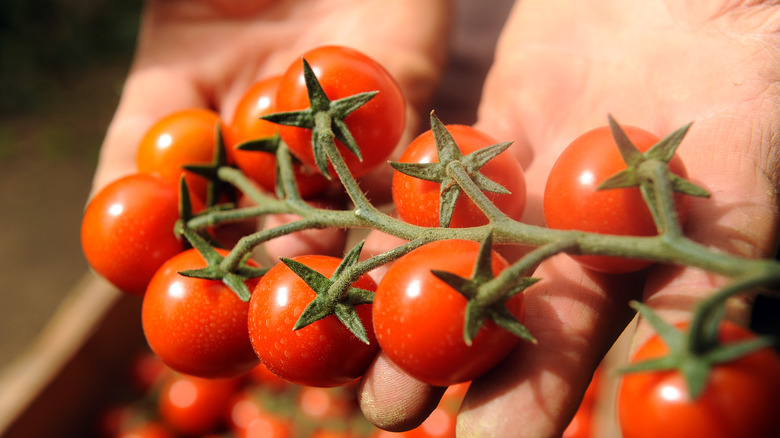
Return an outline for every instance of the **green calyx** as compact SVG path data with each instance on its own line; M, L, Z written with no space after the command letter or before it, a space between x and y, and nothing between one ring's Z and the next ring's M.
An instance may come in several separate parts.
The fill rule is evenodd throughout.
M456 162L462 164L466 172L480 190L493 193L507 194L510 192L506 188L485 176L479 171L482 167L509 147L513 142L506 142L492 145L473 152L464 156L451 134L437 116L432 112L430 116L431 128L435 141L438 157L438 162L428 163L413 163L389 162L395 170L410 176L440 184L440 209L439 214L441 227L448 227L451 221L455 206L463 190L448 170L449 166Z
M180 234L184 235L193 247L200 252L207 264L204 268L181 271L180 274L189 277L223 281L242 301L246 302L250 300L251 294L245 282L249 279L259 277L266 273L267 269L248 266L246 263L249 258L249 253L245 256L235 269L229 270L223 266L224 257L201 236L185 225L181 220L177 225L177 230Z
M773 344L769 337L758 337L743 341L726 344L721 344L717 339L719 327L725 313L723 305L715 309L708 309L702 324L692 326L685 332L663 321L650 307L638 302L632 302L631 305L650 323L670 350L666 356L637 363L621 369L622 373L677 370L684 378L691 398L696 400L705 389L711 368L719 364L733 361Z
M376 91L359 93L351 96L331 101L324 91L315 74L307 61L303 59L303 72L310 104L308 109L270 114L262 117L264 120L283 125L308 129L312 131L312 147L316 165L323 175L330 179L328 168L328 156L326 144L334 139L338 140L352 153L362 160L361 151L346 124L345 119L348 115L372 99L377 93Z
M350 286L345 290L339 290L337 281L347 269L356 264L363 245L362 241L346 255L332 276L329 278L302 263L289 258L281 258L282 262L304 281L315 293L316 297L309 303L300 316L293 329L296 330L334 314L353 334L365 344L369 344L367 332L360 319L355 307L362 304L368 304L373 302L374 292Z
M208 179L208 187L206 203L207 208L217 205L223 195L227 195L231 200L235 200L236 194L233 186L224 182L219 178L218 173L220 168L227 165L227 155L221 131L221 125L218 123L215 133L215 145L212 163L187 165L183 166L183 169Z
M500 327L521 338L532 342L536 342L534 338L529 331L506 307L506 301L535 283L539 279L523 277L516 279L501 295L500 299L488 303L482 298L486 295L484 291L488 285L493 285L492 258L492 233L489 233L482 242L471 278L464 278L453 273L441 270L431 270L434 275L454 289L468 300L465 313L464 330L463 335L465 344L471 345L478 332L488 319L492 320Z
M671 206L672 193L680 193L692 196L703 197L710 197L709 193L704 189L681 177L670 172L668 164L690 127L690 123L678 129L661 140L643 153L634 145L614 118L610 114L608 117L609 125L623 160L626 164L627 168L608 178L597 187L598 190L638 187L643 196L656 224L661 232L666 232L670 231L675 234L679 234L676 214Z

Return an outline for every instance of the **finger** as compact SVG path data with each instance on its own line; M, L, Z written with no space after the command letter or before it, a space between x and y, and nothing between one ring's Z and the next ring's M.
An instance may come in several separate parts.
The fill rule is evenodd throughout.
M446 388L430 386L409 376L388 359L384 354L380 353L361 379L358 389L358 401L365 417L379 428L390 431L404 431L409 430L420 425L436 407Z
M638 297L644 277L641 273L611 276L587 272L566 255L559 255L543 263L533 276L543 279L526 291L524 324L538 340L537 344L521 342L508 358L487 374L473 381L462 406L458 421L458 437L496 436L534 437L541 436L559 436L574 414L594 371L606 352L630 320L632 313L627 304L630 299Z

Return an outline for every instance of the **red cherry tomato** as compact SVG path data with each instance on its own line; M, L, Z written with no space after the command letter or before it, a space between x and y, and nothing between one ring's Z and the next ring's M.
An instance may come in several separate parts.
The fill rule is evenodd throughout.
M639 236L657 235L657 229L647 206L638 188L628 188L605 190L596 190L597 185L626 167L609 127L601 127L590 131L577 138L563 151L550 171L544 194L544 215L549 228L568 230L572 229L604 234ZM576 256L576 260L588 268L601 272L620 273L639 270L651 264L642 260L595 256ZM656 135L636 127L623 126L624 131L632 142L643 153L660 140ZM689 201L686 195L675 194L675 204L681 224L685 222ZM671 172L686 179L687 173L681 159L676 154L669 163Z
M230 155L238 166L249 178L253 180L266 190L273 193L276 185L276 159L273 153L261 151L247 151L236 148L242 144L250 141L273 138L278 134L278 125L268 121L261 119L262 116L273 113L275 109L276 94L281 75L257 81L247 90L238 104L230 124L225 128L224 135L225 145ZM294 167L297 186L302 197L310 197L324 191L328 186L328 182L322 175L296 163Z
M143 300L142 313L143 330L150 348L169 366L177 371L205 378L230 377L245 373L252 369L258 362L248 338L247 325L248 303L243 301L221 281L181 276L180 271L206 267L206 262L196 249L190 249L172 258L163 265L152 279ZM246 282L251 291L258 279L250 279Z
M697 399L691 399L684 379L678 371L657 371L630 373L623 375L618 395L617 404L623 438L648 438L652 437L677 438L705 437L710 438L735 438L740 437L763 438L776 437L780 428L780 417L777 410L780 405L780 358L772 349L767 347L736 360L716 365L712 368L704 390ZM636 352L632 361L637 362L660 357L668 353L668 348L659 336L654 336ZM720 327L719 341L725 343L748 339L755 336L745 329L727 321Z
M223 424L226 417L230 401L237 392L239 385L239 379L205 379L182 374L174 374L163 386L158 397L158 411L163 421L172 428L181 434L190 435L201 435L211 433Z
M479 249L478 242L460 240L443 240L427 244L399 258L388 270L378 286L374 302L374 329L382 351L396 364L416 379L438 386L447 386L471 380L483 374L502 360L517 343L519 338L498 326L491 320L485 322L469 347L463 339L464 318L467 301L462 295L431 273L432 269L447 271L467 278L471 276ZM519 320L522 316L523 302L520 293L507 300L507 307ZM492 258L493 273L497 274L509 264L494 251Z
M313 70L330 101L365 92L379 92L370 101L347 116L345 121L362 154L362 161L338 142L340 152L355 177L364 175L385 162L399 141L404 128L406 109L405 100L398 84L382 66L369 57L351 48L336 46L325 46L306 52L303 56ZM282 77L277 96L277 110L281 112L305 109L309 107L308 94L303 76L303 62L299 60L291 65ZM279 132L295 156L312 169L317 169L311 146L311 130L280 125ZM329 173L335 175L331 165Z
M208 181L203 177L183 170L182 165L207 164L213 161L216 144L217 127L220 123L220 116L212 110L198 108L188 108L173 113L159 120L146 132L139 145L136 157L138 172L156 174L169 181L177 184L183 174L191 193L205 200Z
M178 203L179 199L177 186L152 175L133 174L114 181L95 195L86 208L81 225L81 245L85 256L92 269L119 289L132 294L142 295L155 272L166 260L183 250L183 242L174 234L174 226L179 218Z
M367 331L370 344L364 344L333 315L327 317L295 331L293 327L304 309L315 296L314 291L284 263L279 263L268 271L257 285L250 300L249 321L250 338L255 351L263 364L275 374L288 381L308 386L329 387L346 384L361 376L376 354L379 347L372 331L371 305L365 304L356 307L359 316ZM329 278L334 272L342 260L332 257L319 255L299 256L295 259ZM377 288L370 276L363 275L352 286L372 291Z
M421 226L432 227L439 227L440 184L420 179L395 171L392 183L392 195L399 217L406 222ZM485 192L486 196L502 211L511 218L517 220L521 218L525 205L525 181L523 171L518 161L508 151L504 151L481 168L481 173L509 190L511 194L501 194ZM406 163L425 163L438 162L438 155L433 134L430 129L411 142L398 161ZM497 143L493 138L471 127L462 125L448 125L447 128L464 155ZM467 227L488 224L488 219L464 192L458 199L449 227Z

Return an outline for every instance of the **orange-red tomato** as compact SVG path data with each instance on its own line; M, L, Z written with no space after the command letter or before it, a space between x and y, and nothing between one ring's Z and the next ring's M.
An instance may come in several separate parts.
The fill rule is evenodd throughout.
M178 433L190 436L206 434L213 432L224 423L229 402L237 391L239 386L239 379L205 379L182 374L175 374L164 384L160 391L157 402L157 409L162 420Z
M207 180L201 176L183 170L181 166L196 164L207 164L213 161L217 138L217 128L220 123L220 117L216 112L201 108L187 108L170 114L157 121L145 134L139 145L136 156L137 169L141 173L151 173L177 184L183 174L191 192L202 200L206 200Z
M462 339L467 299L435 275L430 270L444 270L468 279L472 274L480 246L477 242L461 240L442 240L427 244L401 257L388 269L377 289L374 301L374 329L382 351L397 365L417 379L438 386L447 386L471 380L485 373L503 359L518 342L519 338L489 320L484 323L470 346ZM522 321L523 303L522 294L517 294L506 301L507 309L518 319ZM508 267L506 260L494 252L492 258L493 275Z
M677 370L628 373L623 376L618 395L617 404L621 430L624 438L695 438L735 438L740 437L763 438L777 437L780 430L780 416L777 411L780 404L780 358L771 348L767 347L733 361L718 364L712 367L704 390L697 399L691 399L685 380ZM632 358L633 363L663 356L668 352L668 347L657 334L641 347ZM735 324L726 321L720 328L719 341L725 343L748 339L756 335Z
M605 190L596 190L597 186L626 167L609 127L604 126L587 132L573 141L560 155L550 172L544 193L544 213L548 228L567 230L579 230L596 233L633 236L652 236L657 234L657 228L639 189L635 187ZM617 273L636 271L651 264L643 260L596 256L575 256L576 260L588 268L602 272ZM626 135L641 152L646 151L660 140L655 134L633 126L623 126ZM690 197L675 193L675 204L681 225L685 222ZM676 154L669 163L671 172L686 179L687 173L681 159Z
M372 330L371 304L363 304L356 306L357 313L367 332L369 344L364 344L333 314L299 329L292 330L304 309L315 297L315 292L284 263L278 263L265 274L255 288L250 301L249 318L249 335L255 351L263 364L276 375L288 381L309 386L328 387L344 385L360 377L372 361L378 350L378 346ZM333 274L342 259L322 255L298 256L293 259L313 269L328 278ZM376 283L367 275L362 275L352 286L371 291L376 290Z
M224 130L225 147L235 163L247 176L266 190L273 193L275 189L277 172L275 154L271 152L242 150L237 148L247 142L272 139L278 135L278 125L260 118L274 112L277 90L281 77L275 76L255 82L243 95L237 106L231 122ZM304 197L310 197L324 191L328 186L328 181L320 174L296 162L293 168L299 192Z
M174 226L179 218L179 198L177 186L153 175L143 174L132 174L117 180L100 190L90 201L83 216L81 226L81 246L87 261L93 270L122 291L142 296L155 272L166 260L182 251L184 247L183 243L174 232Z
M258 362L251 345L247 329L247 316L249 303L242 301L223 281L186 277L178 272L206 267L206 261L196 249L190 249L170 259L160 268L151 281L144 297L141 316L144 334L150 347L165 363L176 371L206 378L231 377L249 372ZM256 278L245 281L250 291L257 282ZM250 260L249 265L258 266ZM227 252L220 250L223 255Z
M370 101L345 117L346 124L361 151L362 161L338 142L339 149L353 175L357 177L366 174L385 162L398 143L405 127L406 106L403 94L395 79L377 62L359 51L342 46L323 46L304 53L303 57L311 67L328 99L332 101L364 92L378 92ZM303 110L310 107L308 94L303 75L303 62L299 59L291 65L282 77L277 96L277 111ZM279 133L295 156L312 169L317 169L311 143L312 133L310 129L287 126L279 126ZM330 175L336 176L331 166L329 171Z
M440 225L439 215L441 183L424 180L395 171L392 183L392 197L399 216L405 222L428 227L436 227ZM503 194L484 192L487 197L503 212L513 219L519 220L524 210L526 197L524 173L518 161L509 151L504 151L485 165L479 170L483 175L506 188L511 193ZM447 129L453 137L463 156L499 142L481 131L468 126L460 125L448 125ZM403 163L430 163L439 161L433 133L429 130L419 136L408 145L399 160ZM457 202L449 226L456 228L483 225L488 223L488 218L466 194L462 193Z

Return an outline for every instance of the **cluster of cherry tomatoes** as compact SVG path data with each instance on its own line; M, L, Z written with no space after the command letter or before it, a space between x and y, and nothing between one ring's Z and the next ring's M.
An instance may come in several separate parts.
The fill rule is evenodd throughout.
M398 84L379 64L353 49L328 46L309 51L281 76L260 80L247 90L229 123L209 109L185 109L159 121L145 136L137 151L138 172L115 181L96 194L83 214L82 247L92 268L123 291L143 296L142 324L149 346L165 364L180 373L205 379L230 380L262 368L300 387L343 387L361 377L380 349L411 376L437 386L459 385L479 377L505 357L522 339L505 325L522 324L524 308L522 292L500 301L502 324L487 317L467 341L463 336L469 289L452 286L496 276L510 265L496 250L472 240L444 239L422 244L393 260L381 278L368 272L352 280L340 297L329 296L330 287L358 260L358 255L308 254L281 260L267 270L249 257L231 261L230 247L257 227L257 220L215 224L183 239L179 228L183 219L244 202L233 187L226 187L215 178L220 166L237 167L258 190L284 198L294 186L298 198L312 202L338 185L330 151L321 143L331 137L353 179L368 174L387 161L405 129L406 104ZM519 222L525 207L525 181L521 165L507 149L488 135L465 125L436 125L410 143L396 164L392 185L393 206L401 222L420 227L476 227L490 222L484 208L460 190L440 163L446 158L459 162L498 213ZM653 236L659 229L638 187L597 191L598 184L627 168L609 126L585 133L565 150L549 175L544 198L544 213L548 228L630 236ZM648 261L580 254L574 258L590 269L610 273L631 272L647 266ZM640 153L659 143L658 136L628 125L621 131ZM281 186L277 161L280 144L292 154L293 185ZM689 197L675 193L676 217L684 223ZM669 170L680 179L687 175L677 155L669 157ZM226 264L238 275L222 275ZM309 314L305 324L299 325L303 313Z

